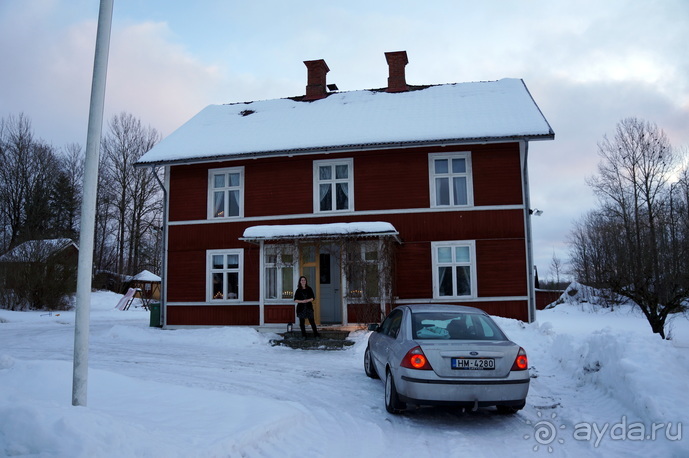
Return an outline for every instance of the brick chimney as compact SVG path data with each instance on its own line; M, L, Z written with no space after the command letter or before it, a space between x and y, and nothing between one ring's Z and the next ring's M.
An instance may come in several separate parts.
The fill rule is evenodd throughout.
M327 95L326 74L329 72L329 68L323 59L318 60L303 61L307 68L307 79L306 94L303 100L310 101L325 98Z
M396 52L386 52L385 55L389 68L389 74L387 92L401 92L408 91L408 87L405 76L405 67L408 62L407 54L406 51L400 51Z

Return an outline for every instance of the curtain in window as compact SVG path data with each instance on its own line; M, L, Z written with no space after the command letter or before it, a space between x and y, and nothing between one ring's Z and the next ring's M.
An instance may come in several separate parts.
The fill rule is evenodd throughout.
M277 267L266 267L265 288L265 297L268 299L277 299Z
M223 190L219 192L214 192L214 202L213 213L214 217L220 217L224 216L224 206L225 208L224 199L225 194Z
M229 216L239 216L239 190L233 190L228 192L229 202Z
M454 294L453 290L452 267L438 267L439 289L439 296L453 296Z
M320 184L319 189L320 211L328 211L332 210L332 193L330 184Z
M349 208L348 201L348 183L337 183L336 186L336 200L337 198L336 207L337 210L346 210Z
M457 296L471 295L471 281L470 266L457 266L456 271L457 292Z

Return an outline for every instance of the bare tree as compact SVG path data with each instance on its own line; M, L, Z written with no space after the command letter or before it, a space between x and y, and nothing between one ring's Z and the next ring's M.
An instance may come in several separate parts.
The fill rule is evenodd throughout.
M634 118L627 118L618 123L613 139L606 137L598 146L600 161L597 175L587 180L600 200L600 208L590 214L574 228L571 239L573 270L578 274L580 281L598 287L606 287L619 294L629 298L639 305L654 332L665 338L664 327L669 314L683 310L683 303L689 296L689 279L686 269L682 269L681 251L671 250L672 244L678 247L686 243L686 238L681 239L676 225L671 224L675 219L674 212L679 211L675 202L671 202L673 193L668 181L677 168L677 159L665 134L653 124Z
M553 250L553 254L550 265L550 269L556 283L557 284L561 284L561 275L563 268L561 259L560 259Z
M149 170L133 168L134 163L160 140L160 135L154 128L142 126L141 121L126 113L122 113L113 117L109 123L109 131L104 137L102 142L106 188L101 190L107 193L106 202L112 210L111 214L114 219L116 236L116 270L118 274L132 274L140 265L140 247L146 233L150 231L151 222L160 219L159 213L161 209L159 191L154 178ZM106 232L107 224L100 228Z
M0 185L0 209L8 236L3 237L5 250L27 240L44 238L52 236L50 225L53 213L50 203L50 198L60 171L60 163L52 147L34 137L29 119L22 115L15 117L10 116L7 121L0 120Z

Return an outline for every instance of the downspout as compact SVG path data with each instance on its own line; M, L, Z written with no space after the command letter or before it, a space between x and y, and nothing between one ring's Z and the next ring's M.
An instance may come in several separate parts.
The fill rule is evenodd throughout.
M342 314L342 321L343 325L349 325L348 308L348 293L347 295L348 281L346 275L346 250L340 248L340 287Z
M159 184L163 193L163 231L161 269L161 276L162 280L161 287L160 322L162 327L165 328L166 324L166 307L167 285L167 268L168 230L167 232L168 224L167 218L168 206L168 195L167 190L164 184L160 179L157 172L156 166L152 164L151 169L156 180ZM168 175L167 171L165 175L167 180Z
M264 240L261 239L259 242L259 326L264 326L265 322L265 305L264 301L265 293L265 265L264 244Z
M523 193L526 242L527 285L528 303L528 323L534 322L536 313L535 294L534 266L533 261L533 245L532 238L531 215L530 192L529 185L528 162L528 141L524 140L520 143L520 157L522 161Z

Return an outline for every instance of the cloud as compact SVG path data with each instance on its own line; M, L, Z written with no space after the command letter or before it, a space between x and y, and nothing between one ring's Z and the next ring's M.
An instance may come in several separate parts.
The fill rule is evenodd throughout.
M106 99L106 109L111 115L125 110L167 135L210 102L217 87L223 84L223 76L217 67L205 64L196 59L183 47L170 39L171 33L166 23L143 22L120 27L114 30L111 42Z

